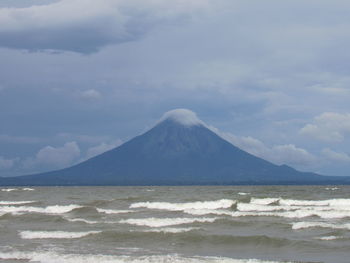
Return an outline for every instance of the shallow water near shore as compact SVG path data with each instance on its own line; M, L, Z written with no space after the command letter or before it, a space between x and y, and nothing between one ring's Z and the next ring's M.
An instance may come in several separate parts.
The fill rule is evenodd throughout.
M350 186L224 186L189 186L185 187L18 187L0 188L0 262L7 262L168 262L260 263L265 262L334 262L348 263L350 255Z

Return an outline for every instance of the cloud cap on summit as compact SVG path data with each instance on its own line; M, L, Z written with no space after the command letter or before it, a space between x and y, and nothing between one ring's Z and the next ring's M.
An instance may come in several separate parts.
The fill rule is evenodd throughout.
M190 110L182 108L177 109L171 110L163 114L163 115L159 121L160 122L161 122L165 120L171 120L176 122L185 126L194 126L201 125L206 126L204 122L198 118L197 114L194 112Z

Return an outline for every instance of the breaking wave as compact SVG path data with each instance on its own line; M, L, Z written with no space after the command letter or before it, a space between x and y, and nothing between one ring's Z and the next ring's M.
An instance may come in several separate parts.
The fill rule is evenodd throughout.
M350 230L350 224L336 224L320 222L298 222L292 224L292 229L296 230L310 228L323 228L340 229L346 229Z
M84 237L92 234L96 234L102 232L100 231L95 231L79 232L75 232L55 231L21 231L19 234L22 239L72 239Z
M104 255L97 255L89 254L85 255L65 254L60 254L53 252L13 252L1 253L0 251L0 259L17 260L28 260L36 262L45 263L97 263L95 262L104 263L116 263L114 262L123 263L174 263L172 262L181 263L250 263L281 263L281 261L270 261L255 259L235 259L223 257L202 257L196 256L190 257L186 257L178 255L162 255L140 256L126 256ZM285 260L284 263L288 263Z
M36 189L30 188L23 188L20 190L27 191L34 191Z
M80 222L88 224L97 224L101 222L96 221L88 220L81 218L63 218L70 222Z
M120 214L133 212L135 211L129 210L119 210L107 209L97 208L96 210L101 213L110 214Z
M37 201L0 201L0 205L21 205L28 204L37 203Z
M221 200L213 201L205 201L201 202L201 201L184 203L180 203L158 202L141 202L135 203L130 205L130 208L141 208L156 209L174 211L182 211L190 209L208 209L212 210L216 209L229 208L233 206L238 201L234 200L222 199Z
M143 232L147 232L164 233L183 233L192 231L201 229L198 227L180 228L172 228L168 227L170 228L156 228L143 230Z
M335 187L326 187L325 190L330 190L333 191L338 190L341 188Z
M270 205L276 203L281 199L279 198L251 198L250 204L251 202L251 204L262 205Z
M56 205L44 207L21 206L1 206L0 209L0 213L19 213L17 214L26 213L34 213L55 214L63 214L71 211L77 208L79 208L82 206L72 204L70 205Z
M16 188L4 188L2 189L1 190L1 191L6 192L10 192L20 190Z
M343 239L345 238L341 236L323 236L325 237L320 237L314 238L320 240L329 241Z
M119 223L135 225L139 226L158 227L163 227L168 226L185 224L198 223L205 223L209 222L210 223L214 222L217 218L146 218L142 219L130 219L120 220Z
M350 217L350 199L340 199L318 200L298 200L278 198L252 198L248 203L244 202L238 202L234 207L232 202L231 204L230 209L224 209L228 207L222 206L217 209L212 207L198 206L185 206L186 202L183 206L179 205L174 207L173 203L171 207L168 203L144 203L138 206L163 209L167 208L169 210L183 210L185 213L193 215L223 215L235 217L256 216L294 218L317 217L325 219L338 219ZM187 209L182 209L186 207L190 207Z
M36 189L30 188L2 188L1 191L6 192L19 191L23 190L21 191L33 191Z

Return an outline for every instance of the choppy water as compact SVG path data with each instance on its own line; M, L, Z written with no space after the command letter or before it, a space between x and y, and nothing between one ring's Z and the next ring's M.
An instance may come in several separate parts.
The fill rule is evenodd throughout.
M125 262L136 263L163 262L192 263L196 262L229 263L294 262L350 262L350 186L259 186L217 187L46 187L24 188L0 188L0 262L85 262Z

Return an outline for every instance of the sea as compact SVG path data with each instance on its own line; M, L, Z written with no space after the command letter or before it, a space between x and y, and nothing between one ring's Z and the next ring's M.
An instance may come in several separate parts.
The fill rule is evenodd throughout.
M350 186L203 186L157 187L142 187L0 187L0 262L85 263L174 263L256 263L311 262L350 263Z

